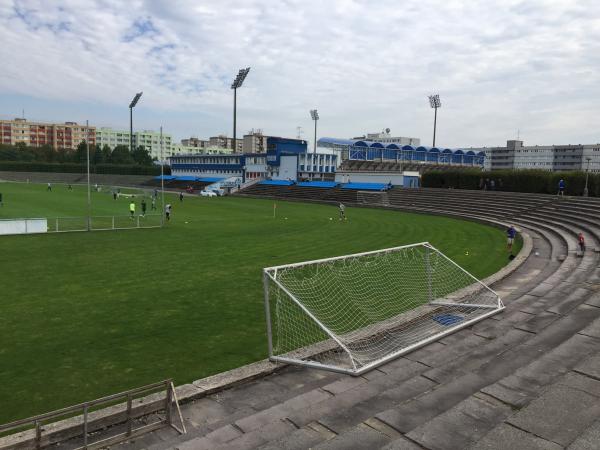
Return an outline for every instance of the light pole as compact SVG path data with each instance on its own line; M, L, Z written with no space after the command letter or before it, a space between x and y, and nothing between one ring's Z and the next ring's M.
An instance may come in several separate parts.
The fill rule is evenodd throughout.
M429 95L429 100L431 108L434 108L435 112L434 117L433 141L433 147L435 147L436 135L437 110L437 109L441 107L441 103L440 99L439 94Z
M161 212L161 226L165 226L165 213L166 215L164 196L164 167L163 144L163 128L161 125L160 130L160 143L161 165L161 207L162 211Z
M585 185L583 195L584 197L588 197L588 185L589 169L590 165L591 157L586 157L587 164L586 173Z
M87 230L90 231L91 229L91 199L90 176L90 162L89 139L90 139L89 132L89 122L90 121L86 120L86 142L87 164L87 210L88 214L87 223Z
M237 88L241 87L244 81L250 70L250 66L244 69L240 69L238 73L231 86L234 91L234 99L233 122L233 137L232 148L234 152L237 152L236 137L236 119L237 97Z
M317 138L317 121L319 120L319 116L318 112L315 108L314 110L310 110L311 117L314 122L314 138L313 153L316 154Z
M132 113L133 109L137 104L143 93L144 92L138 92L134 97L129 106L130 112L130 152L133 152L133 134L132 117Z

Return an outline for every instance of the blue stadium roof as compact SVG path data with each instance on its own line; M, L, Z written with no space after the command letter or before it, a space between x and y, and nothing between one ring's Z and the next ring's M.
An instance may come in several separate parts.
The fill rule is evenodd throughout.
M368 190L381 191L387 188L389 185L382 183L363 183L351 182L342 185L342 189L364 190Z
M286 186L290 186L294 184L294 182L293 181L283 180L264 180L257 183L260 185L269 185Z
M334 181L308 181L304 182L301 182L297 183L297 186L304 187L314 187L327 188L331 188L335 187L339 184L338 183Z
M327 137L323 137L318 140L318 144L332 144L345 145L359 147L377 148L398 149L432 153L442 153L449 154L447 153L465 154L465 151L461 149L454 149L438 147L420 146L405 145L401 147L397 143L385 144L383 143L365 140L342 139ZM483 152L479 152L476 156L484 156Z
M318 139L318 143L327 143L331 144L348 145L356 145L354 144L359 141L355 140L347 139L342 139L326 137L322 137Z
M199 181L204 182L218 182L223 180L226 178L220 177L201 177L196 179Z

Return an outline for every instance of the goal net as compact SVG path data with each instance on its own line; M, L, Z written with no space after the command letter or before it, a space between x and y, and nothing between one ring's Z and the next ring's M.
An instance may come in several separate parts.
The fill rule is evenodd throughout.
M505 308L495 292L427 242L394 248L268 268L264 269L265 306L270 358L275 361L304 365L358 375L399 356L500 311Z

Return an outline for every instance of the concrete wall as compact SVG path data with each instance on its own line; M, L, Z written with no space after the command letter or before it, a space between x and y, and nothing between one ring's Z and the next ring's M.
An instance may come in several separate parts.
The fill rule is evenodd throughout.
M281 156L279 170L274 174L272 178L275 179L286 180L290 179L296 182L297 176L297 165L298 157L295 155L291 156Z
M87 182L87 174L67 173L33 172L14 172L0 171L0 181L11 181L41 183L60 183L83 184ZM122 175L100 174L91 174L91 184L97 183L101 185L130 186L138 186L153 179L153 176L143 175Z
M47 224L47 219L33 219L12 219L0 220L0 235L28 234L39 233L46 233L48 229Z

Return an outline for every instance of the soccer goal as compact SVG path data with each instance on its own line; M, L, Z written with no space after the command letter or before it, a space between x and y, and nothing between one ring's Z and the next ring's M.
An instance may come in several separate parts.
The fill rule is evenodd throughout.
M400 247L267 268L263 272L269 355L271 360L359 375L388 361L503 310L504 306L499 296L491 289L427 242Z

